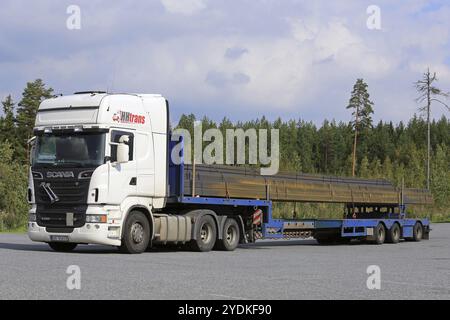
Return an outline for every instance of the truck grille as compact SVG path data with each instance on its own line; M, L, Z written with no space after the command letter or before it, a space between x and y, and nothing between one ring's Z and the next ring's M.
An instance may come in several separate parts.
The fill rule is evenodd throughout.
M68 207L53 207L55 206L50 207L45 205L37 205L37 225L44 227L52 227L56 228L61 227L72 227L76 228L84 226L85 222L85 213L88 206ZM66 216L68 212L73 213L73 226L68 226L66 222Z
M85 204L87 200L88 191L89 185L89 181L77 180L79 181L54 181L50 182L50 185L55 194L59 197L59 203L76 204ZM39 205L39 203L50 203L50 200L44 189L40 187L40 184L37 180L37 185L35 185L36 193L36 201Z
M90 182L89 178L85 179L69 178L46 178L44 179L34 178L34 191L37 208L36 216L38 225L43 227L56 228L62 228L71 227L78 228L84 226L86 217L87 203ZM49 187L58 199L52 202L46 191L42 186L43 184ZM73 213L73 226L67 225L66 220L67 213ZM37 169L33 171L37 171L42 177L47 177L47 169ZM89 169L69 169L74 172L73 177L78 177L79 173Z

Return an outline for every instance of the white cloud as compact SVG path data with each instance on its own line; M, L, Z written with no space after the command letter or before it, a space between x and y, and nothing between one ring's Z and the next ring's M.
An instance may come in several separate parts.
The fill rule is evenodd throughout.
M317 37L318 28L317 24L312 24L311 21L309 23L307 22L303 19L290 19L286 20L290 23L292 29L293 37L300 42L301 42L309 40L313 40Z
M163 93L170 101L174 113L191 112L216 118L227 116L237 119L259 117L263 115L306 118L321 122L324 117L348 120L349 116L345 109L355 79L362 77L368 82L372 99L376 102L376 117L395 120L408 119L416 109L413 83L429 65L438 72L441 87L450 89L449 49L450 23L447 18L450 8L444 7L423 12L424 1L415 0L415 9L404 10L405 4L399 5L381 1L383 31L369 31L366 27L366 6L357 1L332 3L328 1L308 2L264 0L260 2L254 1L161 0L165 9L157 2L136 3L129 1L109 3L106 10L94 10L102 0L83 6L83 30L79 33L68 33L64 26L65 10L56 16L51 5L41 5L39 22L28 11L15 20L10 17L18 14L17 10L10 14L0 13L0 27L5 26L0 53L0 92L10 92L14 82L19 93L26 81L41 77L58 91L68 93L78 90L113 88L118 91ZM23 29L23 20L36 22L35 30ZM164 9L173 14L162 14Z
M200 11L206 7L206 0L161 0L162 3L166 10L171 13L187 15L191 15L195 13Z

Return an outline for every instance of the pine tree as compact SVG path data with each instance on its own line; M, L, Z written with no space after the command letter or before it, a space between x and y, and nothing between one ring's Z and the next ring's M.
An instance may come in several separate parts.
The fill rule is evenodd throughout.
M371 173L370 177L375 178L383 178L382 170L382 166L381 162L378 158L374 158L370 166L371 168Z
M450 156L449 147L443 144L437 146L436 151L434 155L434 160L432 164L431 189L434 196L435 203L439 207L443 207L447 204L450 199Z
M369 161L367 157L368 156L364 156L361 162L359 170L359 176L363 177L364 178L369 178L370 176Z
M28 82L22 94L22 99L19 104L17 115L18 135L19 142L22 147L20 151L22 155L22 160L26 158L27 142L33 135L33 129L38 108L41 102L46 99L53 97L53 88L47 88L41 79L38 79L32 82Z
M0 141L9 141L14 145L16 141L16 131L15 122L14 107L15 105L12 99L11 95L8 95L4 101L2 101L4 116L0 118Z
M390 157L388 156L387 155L383 163L383 170L382 168L383 173L383 177L388 180L392 182L393 182L394 175L393 172L393 165Z
M354 118L352 125L354 129L353 159L352 164L352 175L355 176L356 158L356 153L358 137L358 133L362 132L370 128L372 124L371 114L373 114L373 103L370 99L370 96L368 92L368 86L363 79L357 79L356 83L355 83L347 109L353 109L352 114Z

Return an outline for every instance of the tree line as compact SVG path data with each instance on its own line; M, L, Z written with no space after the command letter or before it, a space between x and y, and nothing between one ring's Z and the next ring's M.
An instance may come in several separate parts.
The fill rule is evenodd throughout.
M301 119L284 121L280 119L270 121L264 117L253 121L239 122L234 123L225 117L220 123L205 117L199 119L193 114L181 116L178 127L188 129L193 137L193 129L195 121L201 121L203 130L214 128L221 130L225 136L226 129L279 129L280 139L280 170L317 174L323 174L341 176L352 176L353 166L354 124L350 123L324 120L320 127L311 122ZM400 187L404 181L404 187L417 188L426 188L426 130L427 122L415 114L407 123L401 122L397 124L381 121L359 133L358 146L356 153L355 176L366 178L386 179ZM431 191L435 200L434 208L410 208L420 215L433 214L435 219L450 219L450 121L446 117L431 122L431 147L432 151L431 164ZM296 205L300 208L317 208L314 214L321 215L322 209L326 210L329 206L319 205ZM340 212L340 207L332 206L332 212L334 216ZM291 205L288 210L293 210Z
M20 100L17 105L10 94L2 102L3 115L0 118L0 231L19 229L23 229L26 224L28 213L27 193L28 175L28 141L33 135L33 130L36 114L39 106L42 101L53 96L53 89L47 87L41 79L27 83Z
M188 129L193 137L194 121L201 120L204 130L215 127L225 133L227 129L279 129L280 137L280 170L343 176L355 176L367 178L385 178L399 187L404 180L405 187L423 188L427 186L427 135L428 121L415 114L409 121L396 123L383 121L373 124L371 117L374 107L369 98L367 84L359 78L352 91L348 107L354 115L354 120L349 122L326 120L319 126L309 121L302 119L281 120L281 118L271 121L264 117L255 120L233 122L226 118L219 122L214 121L206 117L198 118L193 114L182 115L176 127ZM3 114L0 118L0 231L21 228L26 224L28 207L26 199L28 172L28 141L33 135L33 128L38 107L41 101L54 96L52 88L47 87L41 78L27 84L18 103L9 95L2 102ZM414 214L429 215L435 220L450 220L450 121L444 115L441 119L429 121L430 137L430 188L435 200L435 205L431 208L412 208ZM333 217L338 215L340 207L320 204L284 204L277 207L280 216L290 216L294 211L297 217L305 216Z

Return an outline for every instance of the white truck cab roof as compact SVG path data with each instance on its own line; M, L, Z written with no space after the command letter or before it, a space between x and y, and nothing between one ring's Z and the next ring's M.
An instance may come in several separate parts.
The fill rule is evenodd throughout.
M168 127L168 104L166 99L162 96L158 94L114 94L98 92L84 92L65 96L60 96L45 100L41 104L38 110L35 126L35 130L43 130L47 128L57 129L69 126L81 126L90 127L94 126L103 127L125 127L131 129L143 129L141 130L163 133L167 133Z

